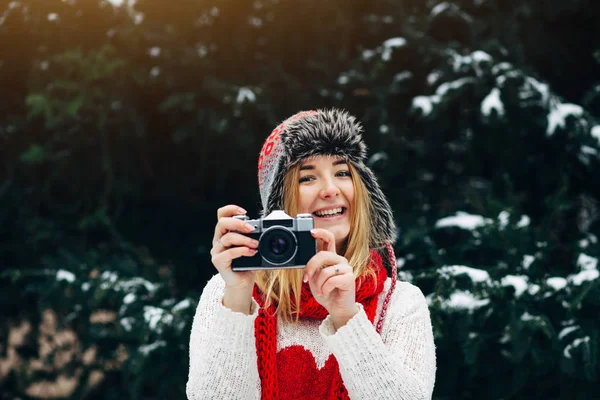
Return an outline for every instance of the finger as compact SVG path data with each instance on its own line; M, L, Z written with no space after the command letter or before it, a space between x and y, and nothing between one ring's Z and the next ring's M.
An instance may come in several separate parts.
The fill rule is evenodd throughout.
M214 266L220 271L225 268L231 267L232 260L245 256L250 257L256 254L257 250L243 246L241 247L237 247L231 248L219 253L214 255L211 260Z
M234 232L229 232L221 237L219 240L220 244L226 248L244 246L254 249L258 249L259 242L256 240L242 234Z
M223 207L222 207L217 210L217 218L218 220L225 217L231 217L237 215L242 215L247 213L247 211L241 207L240 207L236 205L227 205Z
M349 274L353 276L352 269L349 265L345 264L336 264L336 265L327 267L321 270L315 280L314 284L317 291L320 295L327 295L336 287L331 287L330 280L335 279L331 282L335 282L338 280L333 278L335 278Z
M319 228L316 228L311 231L312 236L317 239L318 245L319 250L323 250L332 252L336 252L335 242L335 238L333 234L327 230Z
M229 232L221 237L221 238L213 241L213 246L210 252L211 255L215 255L222 252L227 250L232 247L237 247L244 246L253 249L257 249L259 244L258 241L247 236L234 232Z
M347 264L348 262L345 258L332 252L328 251L320 251L314 256L309 260L305 268L303 280L305 282L314 278L324 268L328 267L332 265L341 264Z
M249 233L254 231L254 227L246 222L235 218L229 217L222 217L218 222L215 229L215 233L213 241L219 240L223 236L230 231L234 231L244 233Z
M336 289L340 291L350 291L354 292L355 282L355 277L351 269L344 272L334 275L325 281L321 287L321 293L326 297L330 296L332 292Z

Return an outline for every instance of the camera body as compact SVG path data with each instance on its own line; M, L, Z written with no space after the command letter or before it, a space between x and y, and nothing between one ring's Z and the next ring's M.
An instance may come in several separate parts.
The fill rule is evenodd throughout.
M316 253L316 239L312 236L310 231L314 228L314 221L311 214L298 214L294 219L281 210L275 210L266 217L252 220L242 215L233 217L242 220L256 228L252 233L240 233L257 240L259 244L257 253L251 257L240 257L232 261L232 270L237 271L294 268L303 268Z

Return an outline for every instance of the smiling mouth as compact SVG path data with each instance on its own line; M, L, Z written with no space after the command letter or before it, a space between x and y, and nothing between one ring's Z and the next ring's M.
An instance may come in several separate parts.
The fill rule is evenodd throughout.
M341 207L337 208L323 211L317 211L312 213L313 215L318 217L323 218L338 216L342 215L346 213L347 209L346 207Z

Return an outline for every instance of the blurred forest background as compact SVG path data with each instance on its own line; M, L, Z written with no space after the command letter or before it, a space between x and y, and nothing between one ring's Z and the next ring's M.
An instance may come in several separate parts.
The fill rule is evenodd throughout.
M420 286L430 304L437 348L438 368L434 399L600 399L600 290L598 262L600 255L600 2L596 0L253 0L171 1L19 0L0 2L0 399L184 399L188 365L188 342L192 318L203 287L214 272L209 254L217 207L234 202L258 216L257 156L263 141L277 123L299 110L327 107L346 108L363 122L370 160L395 211L400 237L395 246L401 278Z

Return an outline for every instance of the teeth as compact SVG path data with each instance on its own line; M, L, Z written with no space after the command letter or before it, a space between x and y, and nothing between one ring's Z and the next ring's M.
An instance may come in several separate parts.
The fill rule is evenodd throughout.
M335 208L337 209L333 209L315 212L316 215L319 216L328 216L336 214L341 213L343 209L341 208Z

